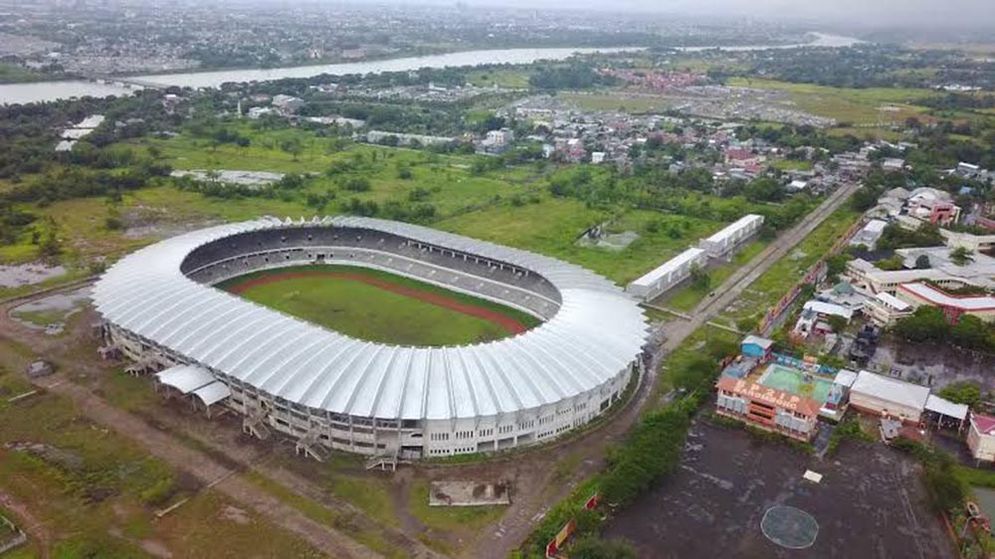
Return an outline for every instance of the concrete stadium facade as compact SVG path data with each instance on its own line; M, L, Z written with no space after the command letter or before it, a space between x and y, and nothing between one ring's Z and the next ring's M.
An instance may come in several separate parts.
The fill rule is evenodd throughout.
M296 439L299 451L318 458L328 449L408 459L494 451L547 442L594 419L619 399L634 373L642 369L648 326L639 306L610 281L582 268L539 255L413 225L367 218L336 217L295 221L270 218L209 228L172 238L135 252L111 267L93 288L93 303L103 318L106 344L150 370L196 367L227 395L210 404L224 405L242 414L245 431L263 437L275 431ZM510 306L542 319L541 325L521 334L487 343L446 347L403 347L358 340L255 304L211 286L223 281L262 269L320 263L368 267L427 282Z

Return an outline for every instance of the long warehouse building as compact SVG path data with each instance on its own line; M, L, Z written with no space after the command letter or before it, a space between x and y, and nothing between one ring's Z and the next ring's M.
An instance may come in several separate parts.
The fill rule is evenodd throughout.
M707 265L709 257L704 250L697 248L689 248L675 257L667 261L660 266L627 285L626 291L643 301L650 301L672 288L690 276L691 272L695 266L703 268Z
M764 222L764 216L755 214L748 214L707 238L699 241L699 247L707 252L709 256L716 258L725 256L732 252L745 241L760 231Z

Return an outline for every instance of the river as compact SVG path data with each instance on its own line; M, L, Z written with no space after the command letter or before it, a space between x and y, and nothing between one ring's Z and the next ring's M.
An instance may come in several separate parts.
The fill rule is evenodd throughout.
M217 87L224 83L276 80L286 78L306 78L324 74L335 75L360 74L416 70L420 68L436 68L501 64L528 64L541 60L563 60L575 54L586 54L594 52L616 52L628 50L641 50L643 47L616 48L533 48L466 51L435 55L347 63L260 69L230 70L132 76L132 80L167 86L194 87ZM12 104L50 101L90 95L100 97L114 95L130 94L134 89L114 84L99 83L81 80L58 81L0 85L0 104ZM846 37L813 33L817 39L807 46L849 46L860 41ZM682 49L691 52L715 48L731 50L754 50L770 48L791 48L804 45L786 45L778 46L759 45L732 47L689 47Z

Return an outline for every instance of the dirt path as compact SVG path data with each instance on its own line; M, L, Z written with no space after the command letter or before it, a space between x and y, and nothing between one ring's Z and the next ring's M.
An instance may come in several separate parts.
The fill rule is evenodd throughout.
M238 471L221 464L206 454L183 445L168 434L157 430L131 414L113 407L84 388L55 376L36 383L47 390L68 398L93 421L107 427L141 445L151 454L178 469L188 472L206 485L224 494L235 501L249 507L272 523L298 535L314 547L333 558L375 559L381 556L333 529L315 522L296 509L287 505L244 478Z
M36 541L40 550L42 559L46 559L50 558L51 536L48 531L32 514L26 505L16 500L10 495L4 492L0 491L0 506L18 517L11 520L30 538Z
M408 297L470 316L482 319L497 325L510 334L518 334L528 330L523 324L513 318L498 311L460 301L442 294L402 285L381 278L359 273L337 272L315 270L278 273L270 273L230 286L227 290L233 293L242 293L254 287L285 281L291 279L320 277L318 278L341 279L359 282L390 292Z
M349 520L351 526L377 536L413 559L439 559L443 557L417 539L418 532L411 533L382 525L351 504L334 498L321 484L271 462L273 447L264 443L254 444L241 440L239 429L221 421L207 422L202 416L186 414L178 410L167 409L161 414L125 411L103 400L92 388L74 380L70 374L59 374L40 380L36 384L57 393L71 397L91 420L109 426L143 446L153 454L178 469L191 473L206 485L217 481L217 489L256 511L285 528L293 524L301 529L289 528L332 557L380 557L351 538L346 531L310 521L295 508L287 506L241 476L241 472L252 470L301 497L308 499ZM72 351L71 344L96 347L86 325L67 331L70 341L65 337L40 336L10 317L7 306L22 304L24 299L0 305L0 336L26 346L56 364L56 369L91 379L115 373L94 359L81 359ZM293 514L288 517L283 509L294 512L306 521L300 524ZM200 444L193 448L185 439L194 439ZM90 324L85 316L82 323Z

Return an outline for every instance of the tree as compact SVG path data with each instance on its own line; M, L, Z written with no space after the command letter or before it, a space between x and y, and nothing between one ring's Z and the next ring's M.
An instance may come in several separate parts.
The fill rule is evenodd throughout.
M838 278L839 275L845 271L848 258L846 255L838 254L830 256L826 260L826 273L829 278Z
M959 321L951 328L950 337L955 345L968 349L983 350L989 350L992 346L992 336L989 326L976 316L966 315L960 317Z
M710 276L707 271L697 265L693 265L690 270L691 283L696 290L705 291L709 289L711 281Z
M950 384L940 390L939 395L945 399L955 403L968 405L973 408L981 402L981 389L978 383L970 381L961 381Z
M838 333L842 332L846 327L847 323L846 319L840 316L832 315L827 318L828 325L832 328L833 332Z
M893 327L894 333L907 340L916 342L941 341L949 332L949 326L942 312L937 308L926 306L921 306L915 310L912 316L906 317L897 321Z
M283 140L280 144L280 149L292 156L293 161L297 161L299 156L303 151L303 146L299 138L294 137Z
M59 237L59 228L54 218L50 217L46 220L46 226L44 232L40 235L39 244L39 254L41 258L48 260L56 259L62 252L62 243Z
M572 559L636 559L638 556L636 550L627 542L620 540L603 540L595 536L587 536L576 541L569 549L569 557Z
M963 266L973 261L974 259L972 251L962 246L957 246L950 251L949 256L951 261L958 266Z
M920 270L924 269L928 269L932 266L928 254L922 254L918 256L915 262L915 268Z

